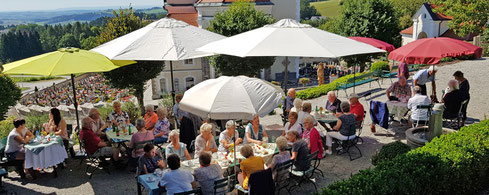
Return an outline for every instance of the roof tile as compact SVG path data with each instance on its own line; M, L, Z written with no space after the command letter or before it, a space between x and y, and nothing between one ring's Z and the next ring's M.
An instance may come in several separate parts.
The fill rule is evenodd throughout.
M400 33L403 34L408 34L412 35L413 33L413 28L415 27L412 26L408 28L401 31Z

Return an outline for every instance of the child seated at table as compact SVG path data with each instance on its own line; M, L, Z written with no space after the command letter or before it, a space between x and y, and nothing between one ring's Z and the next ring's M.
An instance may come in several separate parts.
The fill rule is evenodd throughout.
M155 148L153 144L149 143L144 146L144 155L139 158L138 167L138 175L143 174L153 173L157 168L159 168L163 169L165 166L164 160L163 162L161 153L157 153Z
M15 119L13 122L15 128L10 132L7 138L7 142L5 150L5 153L7 157L8 161L19 160L24 160L25 158L25 152L23 146L23 145L28 143L34 136L30 131L26 129L26 123L24 119ZM32 179L32 176L30 174L28 169L25 169L26 176L28 179Z
M164 174L160 181L158 185L161 188L166 189L166 194L171 195L177 193L184 192L192 190L193 185L195 185L193 175L189 172L180 169L180 157L176 154L170 154L167 159L168 166L171 171Z

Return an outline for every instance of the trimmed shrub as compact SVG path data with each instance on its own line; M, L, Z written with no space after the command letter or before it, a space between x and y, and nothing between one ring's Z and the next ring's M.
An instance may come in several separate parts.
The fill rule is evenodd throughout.
M296 95L299 98L304 100L316 98L326 94L330 91L332 91L336 90L339 85L339 83L343 83L347 81L348 79L353 78L353 74L350 74L337 79L332 82L331 83L322 85L315 87L308 88L304 90L298 91ZM365 73L359 73L354 75L359 76L367 73L369 72L363 72ZM361 79L356 80L359 81L363 79Z
M384 70L389 71L390 69L389 63L385 61L378 61L374 63L373 63L370 68L370 71L373 72L379 70Z
M138 106L132 102L130 101L128 101L123 104L121 108L122 110L128 113L130 121L133 124L135 124L135 121L140 118L141 118L141 112Z
M32 115L29 115L25 118L26 122L26 128L34 132L37 130L42 130L43 128L43 124L49 122L49 115L45 114L41 115L36 115L30 114Z
M405 154L399 155L393 159L380 162L375 168L364 170L348 179L336 182L324 189L318 194L474 194L487 187L489 183L489 120L460 129L457 133L444 135L434 139L429 143L424 146L411 151Z
M373 165L376 165L383 161L387 160L391 160L401 154L404 154L410 151L411 149L408 145L398 141L384 145L381 149L381 150L372 156L371 160Z
M441 58L440 63L450 62L454 61L454 58L450 57L443 57L445 58Z
M17 117L13 116L9 116L4 120L0 121L0 138L6 137L14 127L13 122L13 120Z

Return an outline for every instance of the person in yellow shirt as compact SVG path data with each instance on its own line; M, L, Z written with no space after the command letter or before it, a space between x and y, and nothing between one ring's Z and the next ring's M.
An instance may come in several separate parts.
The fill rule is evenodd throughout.
M246 159L241 162L240 164L240 168L242 171L243 177L244 179L243 184L243 188L247 190L248 188L248 184L249 176L254 173L258 171L264 170L264 166L265 162L264 162L263 158L262 158L258 156L254 156L253 148L249 145L244 145L240 150L241 155L246 158Z

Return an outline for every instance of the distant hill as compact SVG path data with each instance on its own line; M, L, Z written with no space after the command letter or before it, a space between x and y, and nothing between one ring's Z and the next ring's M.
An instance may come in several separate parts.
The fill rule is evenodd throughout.
M44 11L37 11L15 12L0 12L0 25L15 25L32 23L39 24L60 24L76 22L76 21L83 22L87 22L95 20L101 17L108 17L112 16L112 9L105 10L66 10ZM141 9L137 9L135 13L154 14L156 15L161 14L166 14L166 10L160 7L152 7L154 8Z
M321 15L321 16L330 17L338 16L339 15L340 5L340 1L342 0L325 0L327 1L311 2L310 5L315 7Z

